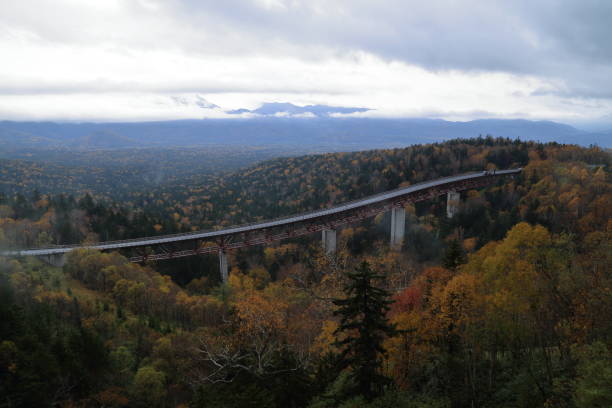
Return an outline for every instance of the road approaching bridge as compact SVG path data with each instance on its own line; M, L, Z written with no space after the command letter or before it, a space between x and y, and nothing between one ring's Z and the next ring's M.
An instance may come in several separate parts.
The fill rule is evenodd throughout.
M88 245L66 245L41 248L5 251L0 254L4 256L37 256L54 265L63 265L65 254L75 249L84 248L95 249L104 251L129 249L134 252L130 260L134 262L142 262L175 258L215 252L219 254L222 279L227 280L228 266L226 250L269 243L275 241L323 231L323 246L328 253L334 252L336 244L336 230L339 226L361 220L391 210L392 219L390 245L395 248L401 247L404 234L406 204L430 199L448 193L447 215L452 218L459 200L459 191L486 186L505 176L512 176L520 173L522 168L506 170L478 172L442 178L392 190L324 209L266 221L229 227L225 229L148 237L127 240L102 242Z

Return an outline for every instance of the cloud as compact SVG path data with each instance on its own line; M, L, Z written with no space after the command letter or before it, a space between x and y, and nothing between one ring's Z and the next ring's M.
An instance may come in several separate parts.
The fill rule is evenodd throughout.
M605 87L604 98L612 91L612 40L612 3L597 0L573 1L544 0L536 2L525 0L512 1L448 0L429 2L398 0L374 1L360 0L340 0L332 2L320 0L274 2L275 6L256 1L228 0L221 2L207 2L204 8L201 1L186 0L177 2L177 10L193 24L233 27L226 43L233 52L257 52L264 47L273 53L297 55L304 58L365 52L390 60L401 61L435 71L454 70L485 72L501 72L541 76L560 81L572 93L599 97L601 86Z
M3 51L3 62L0 66L0 106L4 115L67 117L71 114L37 104L38 99L64 101L66 109L74 105L100 106L112 99L119 101L118 107L142 105L132 112L150 110L152 98L195 94L214 95L215 103L226 109L253 108L268 100L289 101L301 105L367 106L377 110L366 113L375 116L411 115L420 112L483 112L503 116L525 111L543 118L593 118L607 115L611 111L612 99L612 2L597 1L521 0L514 1L442 0L431 2L400 0L223 0L22 0L0 2L0 45ZM179 116L195 113L180 104L171 109L183 109ZM146 117L161 113L153 108ZM126 114L117 110L115 114L125 119Z

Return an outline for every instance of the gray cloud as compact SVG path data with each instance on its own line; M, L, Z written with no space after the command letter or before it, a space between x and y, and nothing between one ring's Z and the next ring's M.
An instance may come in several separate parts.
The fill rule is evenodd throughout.
M115 54L138 55L148 52L167 51L202 57L203 65L219 56L291 57L314 63L357 58L361 51L391 61L400 61L420 66L430 71L504 72L527 78L532 76L549 83L546 87L531 93L518 89L514 96L528 98L557 98L612 101L612 1L602 0L463 0L416 1L407 0L144 0L63 2L59 0L22 0L0 2L0 38L25 37L31 42L50 49L73 45L84 48L112 50ZM19 71L9 72L11 61L0 69L0 95L65 94L118 92L197 93L263 93L347 95L347 84L322 83L316 74L307 74L293 82L278 79L274 72L254 78L241 77L233 72L220 77L192 75L183 80L180 66L159 74L163 81L141 81L139 76L89 76L70 82L60 76L45 80L43 60L40 78L19 77ZM274 69L284 70L280 62ZM579 100L583 107L589 103Z
M612 2L605 0L517 0L513 1L499 0L441 0L428 2L404 0L316 0L268 1L284 5L263 7L265 0L126 0L119 11L97 10L79 6L52 7L53 3L20 1L1 4L0 26L20 27L47 42L72 42L103 46L141 46L153 49L166 47L181 48L189 52L250 53L291 53L311 58L357 51L366 51L386 58L401 60L435 70L457 69L461 70L498 71L538 74L563 71L565 66L610 66L612 62ZM100 19L108 19L108 28L98 25Z
M449 0L430 2L398 0L374 1L360 0L316 1L291 1L284 7L263 8L256 3L237 0L211 1L182 0L174 2L176 15L192 24L213 27L225 36L228 49L240 49L245 52L277 51L285 53L291 51L308 57L311 52L323 49L338 53L365 51L390 59L400 60L434 70L502 71L511 73L550 76L565 81L568 90L587 95L592 92L595 97L603 86L612 90L612 14L612 2L603 0L484 1L470 0L460 2ZM592 70L600 71L603 75L591 78Z
M400 0L370 1L366 0L308 1L290 1L286 7L262 8L257 3L239 0L211 1L182 0L175 2L177 15L196 24L203 20L217 29L224 27L233 34L228 40L240 32L252 35L241 38L248 42L255 38L267 43L298 42L302 44L370 51L376 54L422 64L430 68L443 69L498 69L511 70L521 67L529 72L533 66L547 66L552 63L541 61L552 55L556 59L570 57L597 63L609 63L612 59L612 44L609 40L612 29L612 2L598 0L569 1L543 0L537 2L521 0L511 2L496 0L484 2L477 0L423 2ZM535 61L526 61L525 57L538 57Z
M264 82L256 83L245 81L233 81L222 79L204 81L191 79L187 81L169 81L165 83L148 83L133 81L100 80L86 81L50 81L38 79L32 79L27 81L3 80L0 75L0 95L34 95L57 94L99 94L123 92L141 93L146 92L152 92L160 94L191 93L215 94L232 92L245 94L274 93L279 93L299 95L305 94L322 93L329 95L344 95L349 92L340 88L326 87L315 84L304 84L295 86L290 89L283 83Z

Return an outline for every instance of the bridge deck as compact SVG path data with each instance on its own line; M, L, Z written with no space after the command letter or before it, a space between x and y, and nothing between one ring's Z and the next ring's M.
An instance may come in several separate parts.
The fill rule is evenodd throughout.
M276 227L298 223L322 217L338 214L403 196L436 187L463 181L517 174L521 172L521 168L507 170L495 171L494 173L485 171L448 177L420 183L374 195L335 206L329 208L271 220L229 227L225 229L209 231L201 231L117 241L110 241L87 245L69 245L13 251L4 251L2 255L15 256L38 256L62 254L78 248L86 248L104 250L139 247L200 239L204 240Z

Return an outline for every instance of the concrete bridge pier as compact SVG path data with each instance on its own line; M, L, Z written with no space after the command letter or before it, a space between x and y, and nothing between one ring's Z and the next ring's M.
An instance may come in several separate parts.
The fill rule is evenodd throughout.
M322 245L325 252L328 255L335 253L336 249L336 238L337 234L335 229L323 229L322 232Z
M390 244L391 248L396 250L400 250L404 239L405 229L405 207L394 207L391 211L391 223Z
M55 267L63 267L66 261L66 255L65 253L62 253L58 254L52 254L39 256L39 259L48 264Z
M227 283L228 279L229 272L228 267L228 261L227 256L224 250L220 249L218 253L219 259L220 271L222 283L225 284Z
M460 202L460 193L455 191L451 191L447 193L447 218L453 218L454 216L458 211Z

